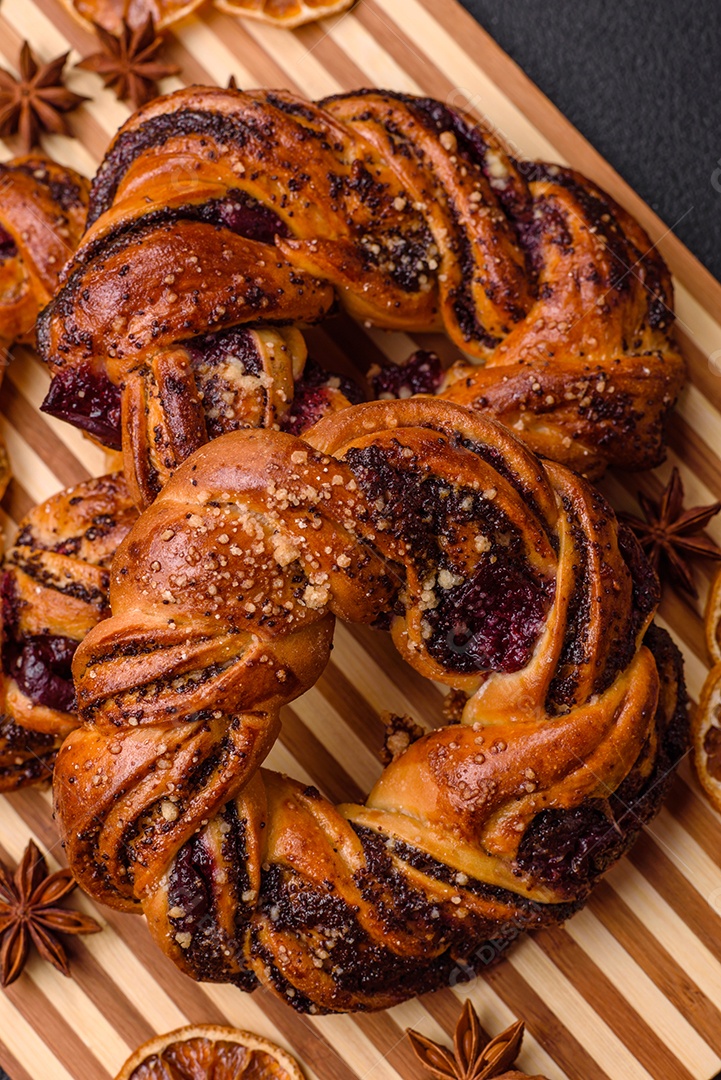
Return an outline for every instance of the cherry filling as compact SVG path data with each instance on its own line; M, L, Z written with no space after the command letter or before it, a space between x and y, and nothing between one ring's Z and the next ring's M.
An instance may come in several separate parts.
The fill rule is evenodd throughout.
M224 226L233 232L249 239L273 245L276 235L286 237L290 235L286 225L273 211L243 191L236 190L228 193L227 197L208 203L208 213L212 215L212 220Z
M570 810L545 810L536 816L524 835L517 857L518 866L531 876L559 889L572 893L575 887L592 882L622 850L627 842L623 832L615 830L601 806L590 803Z
M17 248L12 236L8 233L0 225L0 263L9 258L14 257L17 253Z
M17 642L5 642L3 661L6 672L15 679L20 688L35 705L41 705L64 712L73 711L75 696L71 667L74 654L78 644L76 640L61 635L27 636Z
M291 408L281 422L281 429L295 435L300 435L311 427L325 415L331 407L329 389L337 389L354 405L363 400L363 394L359 387L349 378L328 372L310 358L306 363L302 376L295 382L293 402Z
M185 342L184 346L188 351L194 364L205 364L212 368L221 365L231 357L242 362L245 375L260 375L261 357L255 343L253 332L245 327L238 326L213 333L202 335Z
M47 395L41 406L41 411L65 421L97 438L104 446L120 450L122 445L121 426L121 393L119 388L113 384L104 372L87 364L62 370L53 378Z
M424 350L417 350L401 364L384 367L371 374L370 380L375 397L380 399L407 398L417 394L433 394L439 389L443 375L440 359L435 353Z
M523 668L529 661L539 635L543 628L555 589L555 582L541 578L531 572L527 565L509 559L499 552L494 563L484 559L470 579L447 590L436 589L437 606L425 612L424 619L430 630L426 648L445 668L465 673L486 670L512 672Z

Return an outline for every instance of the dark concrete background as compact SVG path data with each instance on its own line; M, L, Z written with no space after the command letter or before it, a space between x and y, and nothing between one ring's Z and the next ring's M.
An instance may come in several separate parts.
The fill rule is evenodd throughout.
M469 10L563 112L709 268L721 280L721 4L716 0L511 0L461 0ZM0 1068L0 1080L8 1079Z
M471 12L531 78L703 262L721 280L721 4L716 0L515 0L461 0Z

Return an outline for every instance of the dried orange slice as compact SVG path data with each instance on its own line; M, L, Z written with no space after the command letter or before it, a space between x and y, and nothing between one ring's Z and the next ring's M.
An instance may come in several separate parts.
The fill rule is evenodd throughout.
M297 1062L277 1045L254 1034L227 1027L212 1025L199 1025L186 1027L155 1038L140 1047L123 1066L115 1080L178 1080L182 1077L194 1080L233 1080L245 1077L255 1080L304 1080Z
M274 25L289 29L342 12L350 8L354 0L215 0L215 6L221 11L228 14L258 19Z
M712 659L713 663L717 664L721 663L721 569L716 575L710 589L707 602L705 616L705 624L707 647Z
M62 0L65 6L86 25L96 23L115 34L120 33L124 19L133 28L143 25L149 14L153 16L156 29L160 30L191 14L208 0ZM355 0L215 0L215 6L222 12L236 16L253 18L288 29L347 10Z
M698 709L692 719L693 756L695 768L702 787L715 809L721 812L721 663L717 663L708 674L701 693Z
M152 15L156 29L160 30L190 14L207 1L205 0L63 0L64 5L86 25L96 23L115 34L120 33L124 19L133 29L142 26L147 21L148 15Z

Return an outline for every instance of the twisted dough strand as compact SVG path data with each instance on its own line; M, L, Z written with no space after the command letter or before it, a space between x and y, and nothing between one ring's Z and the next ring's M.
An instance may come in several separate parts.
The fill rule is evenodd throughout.
M112 906L145 912L155 938L180 967L196 978L273 986L299 1009L314 1011L385 1007L436 984L484 942L567 917L656 807L670 765L684 744L682 679L675 651L649 624L658 597L653 576L599 494L560 465L543 464L501 426L448 402L417 399L356 406L323 419L304 440L276 431L238 431L214 440L180 468L123 543L113 566L110 619L97 626L79 647L74 668L82 727L70 735L60 752L55 777L56 808L71 867L85 889ZM419 672L466 692L462 722L421 736L386 768L364 805L333 806L316 791L260 767L280 731L279 709L314 684L329 657L335 617L389 628L397 649Z
M191 88L160 99L133 116L115 138L94 182L89 230L59 297L44 315L40 340L57 383L47 408L62 412L64 401L85 378L107 379L140 409L144 397L138 386L159 356L194 413L185 420L171 409L174 451L157 483L143 481L152 447L133 429L124 433L127 475L138 475L139 493L149 502L180 459L213 433L203 429L203 397L192 356L198 336L244 326L321 320L338 298L355 317L376 326L413 331L443 330L473 360L452 366L440 393L511 425L533 449L592 476L611 463L640 468L656 464L662 452L665 419L683 381L684 365L670 334L672 290L665 266L640 226L595 185L569 169L513 160L495 136L467 116L434 100L364 90L313 104L283 92ZM240 368L253 379L268 368L257 360Z
M99 620L108 614L109 565L121 540L138 517L122 476L110 475L68 488L36 507L21 521L15 543L4 557L0 589L2 600L2 670L0 674L0 792L50 778L57 751L66 735L77 725L71 669L72 658L78 643Z
M0 347L9 348L16 340L33 341L36 318L57 290L61 271L72 255L84 230L89 196L89 182L73 171L39 155L28 155L0 165Z
M33 343L35 335L35 325L38 314L57 290L61 270L76 248L84 229L89 193L89 183L70 169L61 166L40 155L28 155L0 164L0 380L8 360L7 352L16 341ZM10 468L4 443L0 440L0 496L4 492L10 477Z

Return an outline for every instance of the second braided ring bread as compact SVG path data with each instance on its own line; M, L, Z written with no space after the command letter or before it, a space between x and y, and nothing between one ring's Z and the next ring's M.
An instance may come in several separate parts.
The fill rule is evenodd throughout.
M337 299L357 318L374 326L411 332L442 331L474 361L458 361L433 390L507 423L536 451L592 476L614 463L630 469L652 467L662 456L665 420L683 382L684 365L671 334L673 291L666 267L639 224L591 181L564 167L514 160L494 134L462 112L430 99L366 90L313 103L279 90L238 91L196 86L157 100L135 114L117 134L92 185L89 227L60 292L41 319L38 344L55 378L45 409L87 427L107 443L124 445L126 475L144 503L150 502L174 467L207 438L247 423L283 424L302 366L302 350L287 324L318 321L328 315ZM108 406L100 420L84 413L101 396ZM243 401L250 393L262 401L250 419Z
M539 460L502 426L455 404L423 398L359 405L322 419L304 439L276 431L237 431L208 443L179 469L121 545L111 573L111 617L92 629L76 653L74 670L81 727L68 737L58 756L54 783L57 814L72 871L89 894L121 909L145 912L155 939L194 978L272 987L300 1010L329 1011L387 1007L448 978L455 964L472 970L483 944L567 918L658 807L669 775L686 745L685 699L679 654L665 633L650 625L658 598L656 579L636 544L598 493L564 466ZM448 684L467 698L460 721L412 740L387 767L363 805L334 806L316 790L260 767L281 730L280 709L315 683L329 658L335 617L389 631L402 656L424 676Z

